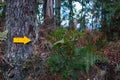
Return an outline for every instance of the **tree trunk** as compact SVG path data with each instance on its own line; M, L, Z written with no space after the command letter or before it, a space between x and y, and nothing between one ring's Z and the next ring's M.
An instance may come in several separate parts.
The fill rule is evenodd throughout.
M35 7L36 3L35 0L6 0L7 9L6 16L6 28L7 28L9 32L8 34L8 38L6 42L6 54L5 56L11 64L13 64L15 68L14 69L14 77L13 75L12 80L24 80L24 75L23 77L20 65L22 65L25 60L32 55L33 49L32 42L31 43L25 44L27 45L21 44L14 44L13 42L13 38L16 37L21 37L26 36L30 38L31 40L32 41L35 39L35 34L34 30L35 26L35 22L36 16L35 18L35 13L36 5ZM9 80L9 78L7 79Z
M56 27L60 27L60 21L61 23L60 17L60 13L61 1L59 0L55 0L55 17Z
M47 0L44 0L43 9L44 19L45 21L46 15L46 11L47 7L46 9L47 5Z
M73 28L73 9L72 4L72 0L68 0L69 2L69 7L70 11L69 16L69 24L70 28Z
M54 25L54 19L53 6L53 0L46 0L46 2L44 2L44 21L45 27L53 27Z

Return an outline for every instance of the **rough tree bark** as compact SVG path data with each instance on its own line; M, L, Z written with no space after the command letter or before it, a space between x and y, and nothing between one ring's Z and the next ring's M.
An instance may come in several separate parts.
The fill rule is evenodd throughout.
M35 13L36 7L36 3L35 1L37 0L6 0L7 9L6 16L6 28L7 28L9 32L8 34L8 38L6 42L7 44L5 45L7 45L6 49L6 53L5 57L7 58L9 62L13 64L15 68L14 69L14 77L13 75L12 80L24 80L24 75L23 77L22 72L20 66L26 59L32 55L33 49L32 42L31 43L25 44L27 45L21 44L14 44L13 42L13 38L16 37L21 37L26 36L30 38L33 42L35 38L34 30L35 26L35 19L36 19L35 15L36 11ZM7 79L9 80L9 78Z

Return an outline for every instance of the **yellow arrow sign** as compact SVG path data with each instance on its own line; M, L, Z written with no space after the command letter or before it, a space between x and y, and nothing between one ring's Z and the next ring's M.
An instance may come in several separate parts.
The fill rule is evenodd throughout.
M19 37L17 37L13 38L13 42L16 43L22 43L26 44L30 42L31 41L30 38L29 38L25 36L23 38Z

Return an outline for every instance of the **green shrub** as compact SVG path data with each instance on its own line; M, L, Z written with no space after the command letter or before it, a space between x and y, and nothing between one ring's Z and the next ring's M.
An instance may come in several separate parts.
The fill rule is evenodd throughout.
M75 46L77 43L77 39L78 41L80 37L84 37L87 36L83 33L78 32L80 31L75 30L71 31L73 30L60 29L58 30L56 30L51 33L47 38L47 39L51 41L53 45L51 50L51 54L47 59L47 65L49 70L53 73L60 73L62 76L64 80L66 80L71 77L72 78L75 80L78 80L79 76L75 71L80 71L80 73L89 73L89 71L90 67L94 65L96 60L98 59L98 56L101 56L97 53L101 53L96 51L96 47L93 45L88 44L85 46L81 47L77 47ZM100 59L102 59L101 57Z

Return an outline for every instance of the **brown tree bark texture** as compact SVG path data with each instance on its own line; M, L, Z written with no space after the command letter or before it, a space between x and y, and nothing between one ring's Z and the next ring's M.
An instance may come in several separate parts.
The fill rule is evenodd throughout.
M32 41L34 41L35 37L34 31L35 27L35 18L36 20L35 13L36 13L35 10L36 4L35 0L6 0L7 9L6 16L6 28L7 28L9 32L8 34L8 38L6 42L6 52L5 56L8 60L11 63L15 65L14 72L14 76L12 80L25 80L22 77L22 73L20 67L20 66L26 59L32 55L33 49L32 42L31 43L25 44L27 45L21 44L14 44L13 42L13 38L16 37L21 37L26 36L30 38L31 40Z
M53 0L45 0L44 3L44 21L45 27L48 27L53 28L54 26L54 19L53 6ZM45 1L46 1L46 2L45 3Z

